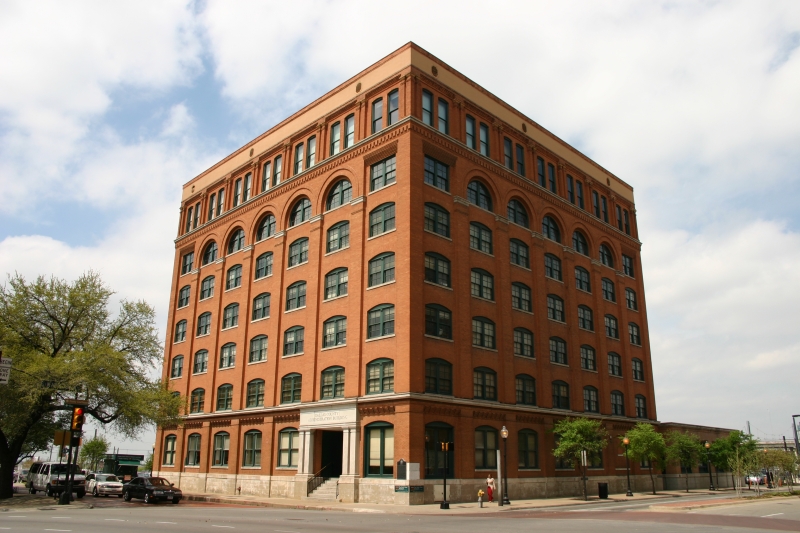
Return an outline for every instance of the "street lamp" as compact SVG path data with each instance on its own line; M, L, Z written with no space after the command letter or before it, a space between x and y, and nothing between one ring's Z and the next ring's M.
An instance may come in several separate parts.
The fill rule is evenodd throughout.
M715 488L713 484L713 480L711 471L710 454L710 447L711 445L709 441L705 441L704 445L706 450L707 456L707 468L709 476L710 488L708 489L714 492Z
M449 454L451 443L449 442L441 442L441 449L445 456L445 466L443 470L443 500L440 505L440 509L446 510L450 508L447 499L447 488L446 483L449 466Z
M507 440L509 433L508 429L504 426L503 426L500 432L504 444L503 471L503 494L502 501L503 505L511 505L508 497L508 486L507 482L508 476L507 445Z
M792 415L792 421L794 437L795 445L795 455L800 455L800 440L798 439L798 435L797 424L795 420L796 418L800 418L800 414Z
M766 469L766 487L772 489L770 488L774 488L772 484L772 482L771 473L769 469ZM765 447L763 451L765 453L765 459L768 452L768 451Z
M630 444L630 441L628 437L624 437L622 442L625 448L626 467L627 485L627 490L626 497L632 497L633 495L631 488L630 477L630 470L628 452L628 448Z

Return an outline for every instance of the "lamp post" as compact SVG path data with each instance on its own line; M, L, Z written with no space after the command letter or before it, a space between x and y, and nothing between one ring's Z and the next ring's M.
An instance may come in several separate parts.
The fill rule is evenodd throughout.
M626 497L632 497L633 495L631 488L630 477L630 470L628 453L628 449L630 442L629 437L624 437L622 442L625 448L626 468L627 484L627 488Z
M707 471L708 469L710 487L709 490L714 491L715 489L713 482L713 479L711 471L710 454L710 447L711 445L709 441L705 441L704 446L706 450L707 456Z
M792 415L792 420L793 430L795 445L795 456L800 455L800 441L798 438L798 434L796 418L800 418L800 414Z
M450 508L447 499L447 485L446 487L447 474L449 467L449 453L451 442L441 442L441 449L445 456L445 466L443 470L443 500L440 505L440 509L446 510Z
M511 505L508 497L508 486L507 482L508 476L507 445L507 440L509 433L508 429L504 426L503 426L500 432L504 444L503 469L503 494L502 501L503 505Z
M766 488L774 488L772 484L771 476L771 472L767 467L765 476L766 478ZM765 447L764 449L765 459L768 452L768 451Z

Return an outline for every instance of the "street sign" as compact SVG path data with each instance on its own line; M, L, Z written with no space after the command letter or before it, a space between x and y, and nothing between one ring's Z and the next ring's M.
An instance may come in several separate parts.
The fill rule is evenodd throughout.
M9 381L12 363L12 358L0 358L0 385L6 385Z
M65 405L74 406L84 406L82 407L88 406L88 399L65 399L64 401Z

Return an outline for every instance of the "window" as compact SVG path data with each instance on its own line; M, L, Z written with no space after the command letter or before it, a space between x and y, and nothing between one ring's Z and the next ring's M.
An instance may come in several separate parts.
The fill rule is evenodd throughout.
M641 344L640 331L638 326L634 323L629 323L628 327L630 342L633 345L640 346Z
M545 162L541 157L537 157L537 173L539 185L546 188Z
M584 209L583 183L580 181L576 181L576 194L578 202L578 206L582 209Z
M624 396L622 392L618 391L611 391L611 405L612 415L625 416L624 403Z
M270 302L271 298L270 293L263 293L253 299L252 321L270 317Z
M239 287L241 284L242 273L242 269L241 265L236 265L228 269L226 279L226 290L228 290Z
M450 310L440 305L434 304L428 304L426 307L426 334L432 336L447 339L452 339L452 318Z
M345 118L345 131L344 148L352 147L355 143L355 119L353 114L352 114Z
M516 143L516 153L517 173L525 177L525 166L524 149L522 145Z
M482 156L488 157L490 156L489 133L489 128L485 123L480 123L479 130L480 152Z
M514 167L513 160L513 145L512 141L508 138L504 137L503 149L504 155L504 165L509 169L513 171Z
M518 457L519 455L518 466L519 469L535 469L539 468L538 453L538 436L536 432L531 430L524 429L518 432Z
M561 263L560 259L555 256L551 254L545 254L545 273L546 277L557 280L562 281L561 267Z
M325 278L325 300L347 295L348 275L348 270L344 268L340 268L328 273Z
M331 126L330 135L330 144L329 155L332 156L338 154L341 148L341 126L340 122L336 122Z
M384 304L371 309L368 313L368 331L367 337L368 339L386 336L394 334L394 314L395 316L394 306L389 304Z
M635 291L627 287L625 291L626 299L626 304L627 308L633 310L637 310L638 308L637 304L637 300Z
M569 201L574 204L576 203L575 201L574 180L571 175L567 175L567 193Z
M599 412L598 393L597 389L590 386L588 386L583 388L584 407L584 411L597 413Z
M590 331L594 331L593 320L593 313L591 309L581 304L578 308L578 324L579 328L585 329Z
M185 462L186 465L191 466L198 466L200 462L200 453L201 435L195 433L190 435L187 440L187 452Z
M535 382L533 378L526 374L521 374L516 376L515 382L516 390L516 403L526 405L536 405L536 399Z
M291 285L287 288L286 307L287 311L300 308L306 306L306 282L300 281Z
M589 255L589 250L587 241L584 235L578 231L573 232L573 247L575 251L588 257Z
M174 466L175 461L176 445L177 437L174 435L170 435L165 438L164 445L163 465Z
M234 186L233 207L238 206L242 201L242 179L236 179Z
M294 175L298 174L303 171L304 155L304 147L303 143L299 143L295 148L295 152L294 169L293 173Z
M532 312L531 291L529 287L521 283L512 283L512 308L528 312Z
M608 223L609 221L608 210L607 200L605 196L601 196L602 215L603 217L604 222Z
M178 378L182 377L183 365L183 361L184 359L182 355L180 355L173 358L171 368L171 373L170 378Z
M256 260L255 279L260 279L272 275L273 271L273 252L267 252L258 256Z
M379 235L395 229L395 203L387 203L379 206L370 213L370 237Z
M563 339L556 337L551 337L549 341L550 353L550 360L554 363L568 365L566 349L566 343Z
M639 381L644 381L644 375L643 364L641 360L637 358L632 359L632 363L633 379Z
M441 235L445 237L450 237L450 219L448 211L436 204L432 203L426 203L424 207L424 230Z
M203 412L204 408L204 389L200 388L192 391L190 398L190 413L199 413Z
M495 324L490 320L484 317L473 317L472 322L472 342L473 346L492 349L495 349Z
M396 182L396 156L392 156L371 166L370 187L370 191L375 191Z
M647 418L646 398L642 395L636 395L635 399L636 417L639 418Z
M243 467L261 467L261 453L262 433L256 430L252 430L244 433L244 446Z
M489 254L492 254L493 250L492 239L492 232L485 226L476 222L470 222L470 248Z
M241 250L244 246L245 234L242 229L237 229L230 238L228 242L228 246L227 253L230 254Z
M618 228L621 232L623 230L623 226L622 215L621 209L619 205L615 205L616 211L616 219Z
M596 191L592 191L592 203L593 207L594 215L596 218L600 218L599 197L597 192Z
M290 267L299 265L308 261L308 250L309 242L308 238L301 238L292 243L289 248L289 253L288 266Z
M468 147L474 150L478 149L477 148L476 141L476 125L475 120L472 116L466 115L466 143Z
M260 241L274 235L276 228L276 220L273 214L267 214L260 222L258 226L257 233L257 241Z
M310 219L311 215L311 202L306 198L302 198L296 202L290 213L289 227L292 227Z
M633 258L629 256L623 254L622 259L623 271L626 276L634 277L634 269Z
M180 308L188 306L190 298L190 286L186 286L181 288L179 292L178 303L178 308Z
M227 368L231 368L235 366L236 352L236 347L235 343L228 343L223 345L220 352L220 359L219 368L222 369Z
M221 411L232 410L233 386L229 384L224 384L219 387L217 391L217 399L216 410Z
M247 388L247 393L246 406L249 408L256 407L260 407L264 405L264 392L265 382L261 379L257 379L248 383Z
M430 393L446 395L452 395L452 366L449 362L439 359L426 359L425 393Z
M599 252L600 259L603 265L610 266L608 267L614 268L614 263L612 254L609 248L605 245L601 245Z
M557 321L561 322L565 322L564 308L564 304L562 299L555 295L548 295L547 300L548 318Z
M467 190L467 198L470 203L488 211L492 211L492 198L486 186L477 180L474 180L469 183Z
M557 193L556 178L555 168L553 164L548 163L547 168L548 166L548 178L550 189L553 193Z
M216 193L212 193L209 198L209 202L208 206L209 208L208 212L207 221L211 221L214 218L216 209Z
M430 126L433 126L433 94L426 90L422 90L422 122Z
M343 316L336 316L325 321L323 325L323 348L346 345L347 318Z
M542 224L542 232L545 237L549 239L559 243L561 242L560 231L558 226L556 222L553 218L549 216L544 216Z
M552 398L553 408L560 409L570 409L569 392L569 387L564 381L554 381L552 384Z
M225 199L225 188L218 190L217 197L217 210L216 215L218 216L222 213L224 209Z
M182 260L181 273L182 275L191 272L193 264L194 258L194 252L189 253L182 256Z
M239 307L238 303L227 305L224 310L223 321L223 329L234 327L238 325Z
M283 353L284 357L288 356L304 354L304 327L296 326L286 330L284 334L284 351Z
M498 435L496 429L486 426L482 426L475 429L475 469L497 469L497 460L496 460L498 445Z
M619 337L618 327L617 320L614 316L610 315L606 315L604 320L605 322L605 328L606 336L610 338L618 339Z
M575 267L575 273L576 285L577 289L588 292L591 292L591 286L589 272L581 267Z
M394 431L392 425L385 423L376 423L368 425L365 429L365 472L367 477L384 477L391 478L394 474Z
M596 363L596 358L595 351L592 347L587 345L583 345L580 349L581 361L581 367L582 369L594 371L597 370Z
M321 387L321 399L328 399L344 397L344 386L345 372L344 368L337 366L326 369L322 372Z
M472 269L471 274L471 295L488 300L494 300L494 294L493 285L494 279L492 275L484 270L480 269Z
M447 287L451 287L451 279L450 272L451 266L449 260L443 256L432 252L425 253L425 280L429 282Z
M375 394L380 393L393 392L394 388L394 364L392 360L388 359L379 359L372 362L367 365L367 379L366 386L368 394Z
M280 431L279 436L278 467L284 467L295 468L298 466L299 452L299 432L293 428L288 428Z
M216 242L212 242L207 245L203 254L202 261L202 265L204 266L213 262L216 261L218 251Z
M442 133L449 134L449 107L448 103L444 100L440 98L438 101L438 130Z
M201 285L200 301L214 296L215 276L209 276L204 278Z
M302 375L295 373L284 376L282 379L281 390L281 404L290 403L297 403L301 401Z
M205 335L209 335L210 331L211 320L212 316L210 312L206 312L199 315L197 325L197 331L196 336L199 337Z
M262 170L262 174L261 193L269 189L271 184L271 160L264 163Z
M449 191L449 166L433 158L426 155L424 161L424 182L445 191Z
M252 173L247 173L244 179L243 202L246 202L251 197L253 185L252 184Z
M315 164L316 156L316 138L315 136L308 139L307 144L306 168L310 168Z
M608 355L609 374L615 376L622 377L621 363L621 359L619 355L611 351Z
M529 357L534 357L533 344L533 334L528 330L524 328L514 328L514 355Z
M395 257L394 253L385 253L377 256L370 260L369 265L369 286L371 287L394 281L395 277Z
M529 257L529 249L527 245L520 241L515 239L510 239L510 259L511 263L526 268L530 268Z
M334 209L351 201L352 197L352 184L347 180L341 180L332 188L327 197L326 208L329 210Z
M507 212L509 221L529 229L529 221L526 209L525 208L520 201L513 199L508 204Z
M606 278L602 278L601 282L602 294L604 299L612 302L616 302L615 294L615 290L614 283L610 280Z
M249 362L252 363L266 361L267 359L268 338L264 335L259 335L250 340Z
M193 372L194 374L203 373L207 371L208 359L208 350L200 350L195 353L194 359Z
M186 336L187 322L186 320L181 320L176 324L175 329L174 338L174 342L180 342L184 341Z
M497 399L497 391L496 374L492 369L481 367L474 369L473 375L473 389L474 399L495 400Z
M425 425L425 470L424 474L426 479L434 479L442 475L446 465L448 468L447 475L450 479L455 476L454 435L453 427L448 424L440 422L434 422ZM443 450L442 443L451 443L448 450Z
M627 210L623 210L624 225L624 229L625 233L629 235L631 234L630 227L629 218L629 214Z
M376 99L372 104L372 109L371 132L373 134L379 131L383 128L383 99Z

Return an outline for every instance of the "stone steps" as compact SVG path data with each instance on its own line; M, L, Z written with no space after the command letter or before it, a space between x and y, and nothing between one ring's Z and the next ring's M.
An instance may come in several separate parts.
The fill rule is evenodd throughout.
M327 480L309 495L309 499L333 501L336 501L338 478L331 478Z

